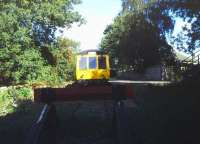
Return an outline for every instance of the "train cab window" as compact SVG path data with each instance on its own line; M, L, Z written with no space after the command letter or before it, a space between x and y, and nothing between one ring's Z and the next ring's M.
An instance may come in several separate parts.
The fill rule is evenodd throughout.
M106 69L106 57L104 56L99 56L98 59L99 65L99 69Z
M96 69L97 65L96 67L96 57L89 57L89 69Z
M83 70L86 69L87 69L87 58L85 57L80 57L79 64L79 69Z

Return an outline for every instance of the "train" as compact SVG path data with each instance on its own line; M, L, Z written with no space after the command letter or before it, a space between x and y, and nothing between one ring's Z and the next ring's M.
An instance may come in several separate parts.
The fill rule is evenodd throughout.
M74 83L62 88L53 88L49 87L45 88L35 88L34 91L34 100L35 102L46 103L58 102L71 101L77 101L81 100L85 101L98 100L117 100L117 101L125 99L130 97L130 98L134 96L133 90L131 85L125 84L114 84L111 82L109 80L112 74L110 67L109 56L109 55L104 52L96 50L86 50L88 51L83 51L77 54L76 59L76 80Z
M99 82L105 82L109 80L110 78L110 68L109 55L104 52L97 50L86 50L77 54L76 59L76 81L80 83Z

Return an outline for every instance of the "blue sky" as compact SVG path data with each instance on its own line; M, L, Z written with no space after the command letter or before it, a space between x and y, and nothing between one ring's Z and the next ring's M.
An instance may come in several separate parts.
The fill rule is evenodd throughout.
M82 0L82 4L75 6L75 10L76 10L86 19L87 23L80 26L80 27L75 24L72 28L64 30L63 36L66 37L70 38L76 41L80 42L80 48L81 50L92 49L97 49L102 37L103 37L103 32L107 25L111 24L114 18L118 14L121 9L121 0Z

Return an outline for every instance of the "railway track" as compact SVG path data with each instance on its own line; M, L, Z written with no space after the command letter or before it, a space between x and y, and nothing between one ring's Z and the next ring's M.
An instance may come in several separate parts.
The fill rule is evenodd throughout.
M57 139L59 139L57 132L59 133L59 125L55 107L54 102L75 101L88 101L95 100L99 101L110 100L113 102L113 115L111 135L113 137L115 144L128 144L130 135L128 131L128 120L123 100L128 98L132 98L133 94L132 87L129 85L114 84L104 85L94 85L84 86L76 84L61 88L40 88L34 90L34 98L35 102L47 103L43 108L38 117L35 121L30 131L25 144L53 144L58 143ZM69 123L65 122L63 123L67 125Z
M49 104L45 104L43 107L42 111L39 113L37 118L34 122L28 133L28 134L25 140L25 144L55 144L56 142L56 131L57 119L55 106L53 104L47 105Z
M54 104L46 104L38 115L38 116L31 128L26 138L25 144L55 144L60 140L56 140L59 138L58 134L59 124L57 119L58 119L56 112L56 109ZM115 144L129 144L130 142L130 134L128 130L128 123L123 101L113 101L113 111L112 130L109 131L113 134L109 134L109 135L114 143Z

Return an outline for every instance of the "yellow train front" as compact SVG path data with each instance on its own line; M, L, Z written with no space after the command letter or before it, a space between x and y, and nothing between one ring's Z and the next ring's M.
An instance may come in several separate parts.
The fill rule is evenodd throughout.
M110 72L109 57L108 55L99 51L93 50L87 50L89 51L84 51L80 53L77 55L76 68L76 80L80 82L80 81L89 82L101 81L105 81L109 80L110 76Z
M133 87L132 85L122 84L116 84L112 85L111 83L107 83L110 77L110 73L109 56L106 54L98 51L90 50L91 51L86 51L82 52L77 55L76 68L76 83L67 86L63 88L38 88L34 89L34 101L37 102L48 103L55 102L74 101L78 101L103 100L117 100L117 101L132 97L134 96Z

